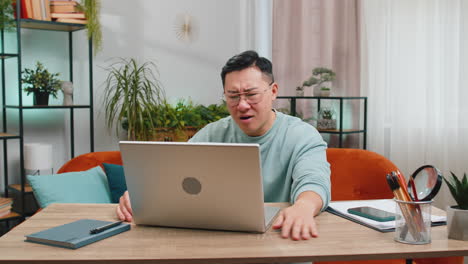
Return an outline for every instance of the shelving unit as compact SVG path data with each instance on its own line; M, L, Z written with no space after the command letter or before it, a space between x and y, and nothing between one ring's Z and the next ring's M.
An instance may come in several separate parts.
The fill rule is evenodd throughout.
M338 118L339 122L336 129L332 130L318 129L319 132L323 134L335 134L339 136L338 143L338 147L341 148L343 147L343 141L344 135L353 134L363 134L363 149L366 149L367 131L367 97L327 97L305 96L278 96L277 99L285 99L289 100L290 104L290 114L296 117L297 113L297 100L317 100L317 114L321 108L322 101L329 100L334 101L338 101L339 105L338 114ZM344 101L351 101L353 100L363 103L363 113L358 113L363 115L363 128L343 129L344 115Z
M93 75L92 66L93 62L92 39L88 40L89 72L89 104L72 105L68 106L58 105L40 106L24 105L21 78L22 65L21 32L24 29L54 31L59 31L68 34L68 56L70 81L73 82L73 32L85 29L85 25L80 24L64 23L26 19L19 19L21 7L19 6L21 1L17 1L18 5L17 11L16 41L17 49L17 53L5 52L5 33L2 29L0 33L0 38L2 49L0 53L2 81L2 114L3 128L0 132L0 138L3 142L3 179L5 188L4 191L6 197L10 197L10 192L16 192L21 198L21 209L6 216L0 218L0 221L6 221L16 219L23 219L28 215L25 211L25 202L26 195L32 195L32 190L26 183L23 148L24 146L24 111L45 109L68 110L70 122L70 158L75 157L75 145L74 118L76 109L89 109L90 141L90 151L94 152L94 129L93 106ZM19 165L18 172L20 176L20 183L14 184L9 183L8 153L9 147L7 142L11 140L19 140ZM8 87L5 71L5 60L17 59L18 81L18 87ZM7 111L17 111L18 115L18 133L11 133L8 128L8 118ZM17 89L18 93L18 102L13 104L6 104L6 93L7 89Z

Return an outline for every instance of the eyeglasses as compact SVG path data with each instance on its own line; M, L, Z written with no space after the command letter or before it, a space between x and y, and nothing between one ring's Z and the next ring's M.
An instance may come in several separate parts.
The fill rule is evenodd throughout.
M249 91L240 93L224 94L224 97L228 106L236 106L238 105L240 101L242 96L244 96L244 100L249 104L256 104L262 101L265 92L270 89L271 85L270 83L270 86L264 90L258 91L258 89L252 90L254 91Z

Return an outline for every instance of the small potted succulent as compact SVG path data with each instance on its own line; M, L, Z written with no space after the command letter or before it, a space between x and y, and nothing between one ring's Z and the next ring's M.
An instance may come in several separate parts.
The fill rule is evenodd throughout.
M328 107L322 107L319 112L318 115L317 124L317 128L320 130L332 130L337 128L336 123L335 115L335 111L332 108Z
M57 94L61 87L61 81L57 77L61 74L57 73L51 73L44 67L42 63L37 62L35 69L25 69L22 73L22 77L21 82L26 86L22 89L27 92L27 96L28 95L33 92L34 96L34 105L48 105L49 95L51 95L55 98L57 98Z
M332 81L336 79L336 74L330 69L323 67L318 67L313 69L312 76L303 82L301 86L296 87L296 93L299 95L304 93L304 87L309 87L315 85L314 92L314 96L330 96L330 87L326 87L324 84L328 82Z
M456 206L447 206L447 222L448 238L452 239L468 241L468 182L467 177L465 172L461 182L453 172L451 172L452 178L451 180L447 180L444 176L444 180L457 204Z

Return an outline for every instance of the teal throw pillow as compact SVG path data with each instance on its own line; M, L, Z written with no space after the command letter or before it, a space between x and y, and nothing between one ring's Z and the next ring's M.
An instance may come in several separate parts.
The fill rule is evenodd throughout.
M100 166L85 171L73 172L49 175L27 175L27 178L33 190L33 192L41 208L44 208L53 203L111 203L111 197L105 173Z
M112 164L103 163L104 169L106 173L109 186L110 190L112 203L118 203L120 198L127 189L123 166L122 165Z

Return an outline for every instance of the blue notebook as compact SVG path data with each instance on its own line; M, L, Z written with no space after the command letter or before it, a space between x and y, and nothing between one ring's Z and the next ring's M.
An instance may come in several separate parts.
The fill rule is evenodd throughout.
M97 228L113 223L114 222L86 219L82 219L70 223L55 227L35 233L26 236L26 241L67 248L76 249L89 244L106 238L126 231L130 230L130 224L126 223L122 223L95 234L90 233L91 230Z

